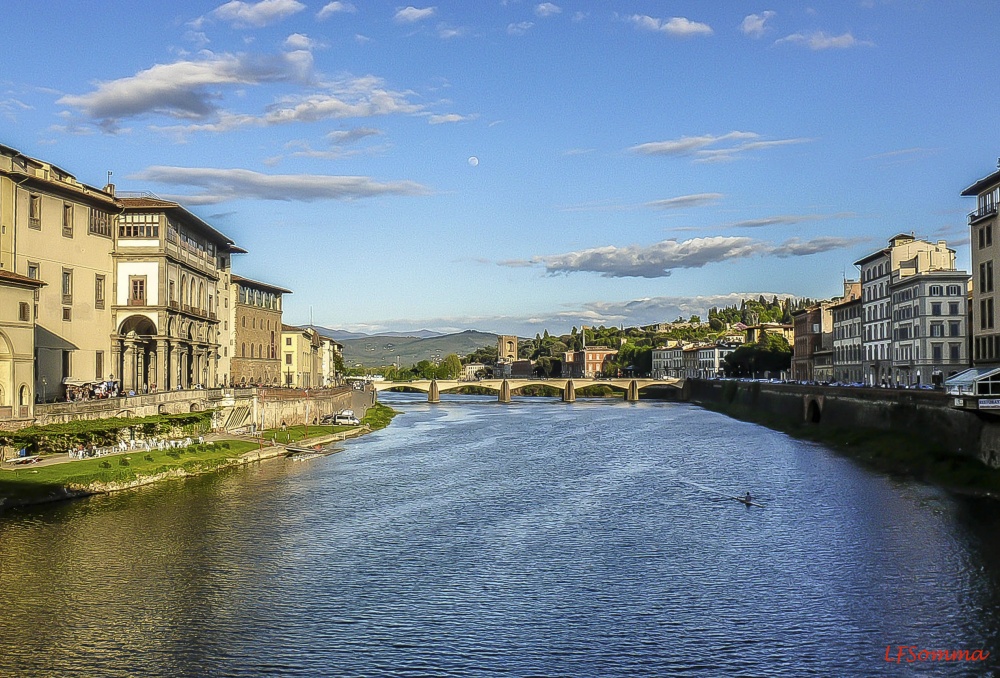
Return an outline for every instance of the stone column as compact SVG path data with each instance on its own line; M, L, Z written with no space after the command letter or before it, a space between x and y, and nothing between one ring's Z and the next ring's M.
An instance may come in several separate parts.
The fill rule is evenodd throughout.
M127 393L130 390L135 390L136 372L136 347L135 342L127 339L124 343L125 347L124 354L122 380L122 390Z
M511 403L511 392L509 383L505 378L501 384L498 397L498 402L503 403Z
M436 380L432 380L428 392L428 403L440 403L440 394L438 385Z
M166 382L165 386L173 391L180 382L181 367L180 354L180 348L178 344L173 344L170 348L170 353L169 376Z
M111 352L111 369L110 374L112 379L118 379L123 384L122 380L123 374L122 351L121 340L117 338L112 339Z
M169 354L170 350L168 341L161 339L156 342L157 350L157 355L155 375L154 380L158 391L168 390L169 386Z
M629 402L637 402L639 399L639 390L637 381L633 380L629 382L629 384L625 396L625 400Z

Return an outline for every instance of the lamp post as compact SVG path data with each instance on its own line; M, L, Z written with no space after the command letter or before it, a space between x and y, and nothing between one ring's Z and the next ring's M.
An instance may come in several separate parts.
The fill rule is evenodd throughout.
M44 402L45 404L47 395L46 392L47 380L45 376L42 376L41 380L43 393L42 400L43 404Z

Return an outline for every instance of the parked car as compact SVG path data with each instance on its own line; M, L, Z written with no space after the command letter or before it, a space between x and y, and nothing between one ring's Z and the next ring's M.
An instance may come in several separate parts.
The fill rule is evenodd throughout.
M349 410L345 410L335 415L333 419L334 425L356 425L360 424L360 420L354 415L353 411Z

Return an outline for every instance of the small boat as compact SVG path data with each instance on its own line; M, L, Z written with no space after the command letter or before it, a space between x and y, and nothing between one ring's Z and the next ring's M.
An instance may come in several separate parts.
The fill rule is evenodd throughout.
M296 461L307 460L332 454L339 450L331 448L323 448L318 445L311 448L290 445L286 447L286 458Z
M763 508L766 506L756 502L751 499L748 500L746 497L732 496L730 498L739 502L747 506L751 506Z

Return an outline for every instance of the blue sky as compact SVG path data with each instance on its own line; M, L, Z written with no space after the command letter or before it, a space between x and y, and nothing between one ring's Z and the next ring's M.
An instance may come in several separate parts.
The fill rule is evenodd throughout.
M689 315L751 294L833 297L855 261L900 231L950 243L968 269L966 214L975 206L960 190L994 170L1000 153L995 86L1000 57L977 28L998 23L1000 3L873 0L738 2L460 0L427 4L315 0L106 2L8 3L4 11L5 34L19 36L0 47L0 142L60 166L88 184L103 186L110 170L119 190L146 191L177 200L250 251L235 258L234 271L295 290L286 300L285 321L361 331L468 328L533 335L544 328L559 334L581 324L645 324Z

